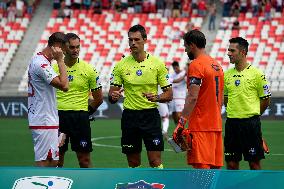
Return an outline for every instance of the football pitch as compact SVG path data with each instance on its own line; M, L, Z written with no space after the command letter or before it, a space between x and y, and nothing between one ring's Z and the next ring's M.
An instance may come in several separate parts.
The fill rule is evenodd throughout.
M27 126L28 124L26 119L0 119L0 166L34 166L34 160L33 147L31 133ZM93 148L94 150L91 155L92 157L93 166L97 168L123 168L127 167L125 155L121 153L120 142L120 137L121 133L120 128L120 120L105 120L99 119L92 123L92 132ZM262 127L263 135L270 147L270 154L266 155L266 159L262 161L262 168L265 170L284 170L284 149L282 145L284 145L284 121L270 121L262 120ZM165 143L165 150L162 155L163 163L165 168L187 168L191 169L191 167L186 164L186 153L176 153L172 151L169 145ZM75 153L71 151L69 145L69 150L65 156L65 167L72 168L79 168ZM145 150L143 148L142 157L142 168L148 168L148 163ZM247 162L241 162L241 169L249 169ZM170 134L174 127L173 121L170 125Z

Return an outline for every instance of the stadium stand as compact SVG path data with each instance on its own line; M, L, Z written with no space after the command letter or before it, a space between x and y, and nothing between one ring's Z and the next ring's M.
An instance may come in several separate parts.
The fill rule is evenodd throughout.
M33 11L38 7L39 0L24 1L1 1L0 4L0 83L1 83L17 52L27 30L29 26L31 19L33 15Z
M272 92L273 91L278 91L283 92L284 90L284 32L284 13L276 12L270 21L265 21L263 16L257 17L253 17L252 12L246 13L240 13L238 17L226 17L222 18L228 23L228 29L224 29L222 28L218 30L215 40L210 53L211 56L216 58L220 62L221 62L224 69L225 70L233 66L232 64L229 64L229 59L227 55L228 40L233 37L240 36L246 38L250 44L249 49L248 56L248 60L254 65L258 67L264 71L270 82ZM232 29L233 24L237 19L240 24L239 29Z
M188 60L186 53L184 53L183 42L179 39L186 30L188 23L192 23L194 28L203 28L209 42L208 44L210 55L214 57L221 62L225 70L232 66L229 62L227 51L228 40L232 37L239 35L248 39L250 46L248 56L248 60L254 65L262 69L268 77L273 92L284 92L284 44L283 40L284 36L283 4L282 7L282 13L278 11L271 15L271 21L265 21L265 13L263 12L256 18L249 4L247 7L247 12L240 11L239 17L222 17L228 24L226 29L220 29L216 31L206 31L206 23L208 19L198 16L199 11L196 9L192 9L190 19L182 17L178 18L167 18L156 12L160 12L159 7L149 13L127 13L127 11L118 12L109 5L107 9L102 6L102 14L94 14L93 10L81 9L72 9L72 13L70 17L60 18L59 13L60 9L54 9L50 16L45 29L40 38L41 38L34 53L38 52L43 48L47 38L52 32L56 31L73 32L79 34L82 40L82 45L80 57L94 65L100 71L105 93L108 89L108 81L110 73L116 62L120 60L122 55L129 54L128 46L127 31L131 25L139 23L146 26L148 37L147 51L161 57L169 65L174 60L180 61L183 66ZM25 33L24 27L18 25L23 22L17 18L15 23L7 24L2 19L0 29L0 83L2 88L8 86L10 78L6 81L1 83L9 65L17 50L22 37L18 36ZM18 78L22 82L17 81L18 91L19 95L25 93L27 89L27 71L22 78ZM235 21L239 21L239 29L233 30L232 26ZM217 17L221 15L221 3L219 2L218 6ZM29 24L30 17L24 17L23 23ZM21 28L18 35L18 30L13 32L13 28ZM8 39L4 36L10 36ZM211 43L213 38L214 44ZM230 11L227 11L229 16Z
M22 39L27 27L29 22L29 17L24 17L26 18L18 18L13 22L8 22L7 19L2 19L0 22L0 83L3 78L6 71L9 66L14 55L21 40Z
M127 31L132 25L140 23L145 26L148 33L147 51L159 56L169 65L174 60L176 60L186 64L188 60L186 53L184 53L183 42L180 38L185 31L189 20L188 18L166 18L154 13L146 14L115 13L111 11L106 11L102 14L94 14L90 11L84 10L74 10L71 18L57 18L57 10L54 10L40 41L35 53L41 50L47 42L46 40L51 33L56 31L73 32L79 34L82 46L80 56L83 59L94 65L100 72L102 79L104 93L108 91L108 84L110 73L116 62L122 58L122 55L129 54ZM201 28L203 17L193 16L190 21L194 24L194 28ZM27 91L27 74L26 72L19 87L19 91Z

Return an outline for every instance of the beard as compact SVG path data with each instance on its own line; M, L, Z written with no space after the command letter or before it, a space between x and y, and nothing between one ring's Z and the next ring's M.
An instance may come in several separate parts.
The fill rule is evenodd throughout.
M188 52L190 53L187 53L188 57L190 60L194 60L195 57L194 56L192 52Z

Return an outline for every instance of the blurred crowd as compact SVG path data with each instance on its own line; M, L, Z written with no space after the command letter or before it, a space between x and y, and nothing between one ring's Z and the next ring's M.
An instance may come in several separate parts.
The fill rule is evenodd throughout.
M229 17L233 16L238 17L240 13L243 13L252 12L253 16L258 16L262 15L266 17L266 19L270 19L271 15L275 12L282 12L284 4L283 6L284 1L282 0L222 0L223 4L223 17Z
M13 22L17 17L30 16L33 14L34 8L35 7L38 0L0 0L0 19L4 18L2 17L7 17L9 22Z
M71 10L78 9L85 9L93 11L94 14L101 14L103 10L112 10L116 12L139 13L161 13L165 17L189 17L189 15L193 15L204 16L207 14L208 4L213 0L62 0L54 0L54 9L59 10L59 16L61 17L66 16L70 16Z

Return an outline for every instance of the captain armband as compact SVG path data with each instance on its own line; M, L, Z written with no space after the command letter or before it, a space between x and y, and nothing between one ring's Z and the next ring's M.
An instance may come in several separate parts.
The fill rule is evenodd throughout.
M190 77L189 80L189 85L192 85L193 84L201 86L202 80L202 79L194 77Z

